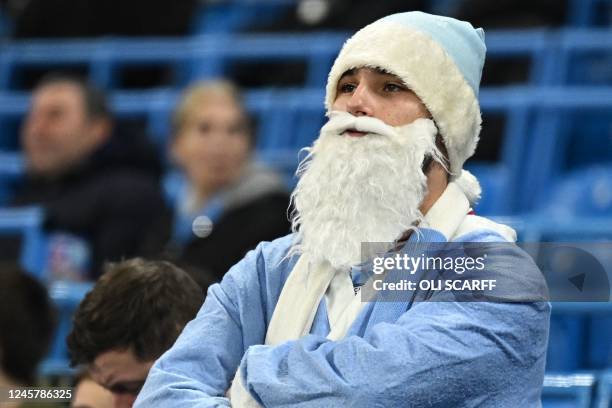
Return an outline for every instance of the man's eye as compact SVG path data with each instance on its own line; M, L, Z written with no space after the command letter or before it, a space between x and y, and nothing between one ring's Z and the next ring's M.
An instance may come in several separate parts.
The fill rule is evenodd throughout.
M384 90L388 92L397 92L403 90L404 88L403 86L398 84L392 83L388 83L384 85Z
M341 84L339 88L340 93L350 93L354 91L355 87L355 85L351 83L343 83L345 84Z

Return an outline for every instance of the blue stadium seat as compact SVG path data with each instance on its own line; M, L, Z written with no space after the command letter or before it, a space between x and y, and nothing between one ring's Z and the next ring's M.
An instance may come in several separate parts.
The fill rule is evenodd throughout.
M514 30L488 30L486 34L487 56L487 60L503 60L511 58L523 58L527 57L529 60L529 79L528 83L532 85L549 85L554 83L552 79L555 77L557 48L556 45L557 37L552 33L548 31L540 29L516 29Z
M475 208L476 213L479 215L504 214L509 212L510 198L506 191L509 187L510 179L509 169L500 163L467 162L465 168L476 176L482 188L482 196Z
M585 369L604 369L612 367L612 331L609 327L612 323L612 303L608 302L553 302L552 309L549 344L547 358L547 370L562 371Z
M483 185L483 198L476 208L477 213L485 215L495 214L499 215L512 213L517 204L517 200L520 173L528 144L530 110L532 106L531 87L511 87L509 88L482 88L479 97L481 108L484 113L503 114L506 119L500 158L497 163L488 163L468 161L465 165L467 169L474 172Z
M24 116L27 111L29 103L29 94L21 92L11 92L9 93L0 91L0 150L15 150L15 147L19 145L18 136L18 126L15 124ZM0 63L0 71L3 69Z
M21 154L15 153L7 153L0 151L0 206L7 205L14 189L16 185L24 175L24 164Z
M8 37L12 29L12 24L5 11L3 6L0 6L0 41L5 38L9 38Z
M564 30L559 33L559 52L556 64L559 84L578 85L612 85L612 74L609 68L612 61L612 31L606 28L586 29ZM609 2L612 7L612 1Z
M551 180L545 188L543 194L546 198L536 210L530 214L520 217L524 222L522 226L522 240L529 242L551 241L562 242L607 241L612 240L612 186L611 182L612 164L591 167L566 174L563 179Z
M190 74L192 78L206 78L222 76L226 73L229 64L237 62L269 62L304 61L307 66L306 77L304 87L323 87L326 82L328 72L334 59L347 37L347 33L329 33L295 34L286 33L282 34L259 34L228 36L206 36L200 37L198 46Z
M542 408L590 408L595 380L595 376L589 373L579 374L551 374L546 375L544 379L544 386L542 392Z
M72 317L76 309L85 295L92 287L93 283L83 283L60 281L56 281L49 288L49 295L59 311L59 319L53 342L49 353L47 357L42 363L39 369L40 374L44 376L55 375L73 375L75 370L70 367L66 342L66 337L70 331L72 326Z
M597 257L607 272L608 282L612 282L612 257L609 246L604 243L612 241L612 166L596 166L571 173L548 190L549 202L543 206L533 217L527 236L529 241L587 242L592 254ZM583 305L556 303L551 321L548 361L548 366L553 369L576 369L580 368L597 369L612 367L612 307L597 309L596 305L588 303ZM604 241L599 245L594 241Z
M298 180L296 173L299 161L305 157L305 153L300 154L300 150L295 150L287 149L289 150L269 151L264 151L257 154L257 159L274 169L282 175L286 184L290 190L293 190Z
M594 302L590 301L576 302L559 302L553 302L547 358L547 370L552 370L603 369L612 367L612 302ZM600 282L601 290L598 296L610 290L610 282L612 282L612 253L609 248L612 237L612 218L594 218L576 217L559 220L550 217L547 211L534 214L511 217L493 217L494 220L511 226L517 230L520 242L526 243L532 250L536 248L537 243L554 241L580 249L586 250L598 262L603 272L607 272L607 285L604 277L593 271L587 283L592 286L594 282ZM602 242L596 242L597 237L603 238ZM564 265L571 261L565 258ZM573 253L563 251L566 256Z
M599 378L597 392L597 399L595 404L595 408L608 408L612 407L612 371L607 371L602 374Z
M180 171L176 170L167 171L162 180L162 189L167 205L174 209L175 204L176 205L179 196L185 185L186 181L185 177Z
M612 0L571 0L568 5L569 24L576 27L583 27L605 25L610 25L612 16Z
M118 70L127 66L168 66L173 69L175 81L172 85L181 86L196 78L221 76L226 73L227 64L238 61L305 61L307 65L306 87L319 87L325 84L329 67L347 36L345 32L328 32L305 34L223 34L212 26L216 33L183 38L152 38L140 39L110 38L99 40L85 40L25 41L9 43L0 50L0 91L19 88L17 72L20 68L31 67L47 68L72 66L85 67L91 80L104 88L115 89L118 85ZM605 47L611 31L571 31L558 33L535 29L531 30L511 30L489 31L486 39L489 57L493 59L527 57L531 60L530 81L532 85L548 85L562 83L566 65L558 60L576 52L590 51L597 47Z
M120 119L127 118L144 117L147 126L145 130L162 152L166 151L167 144L171 131L171 113L178 101L179 93L175 90L164 88L142 91L128 91L116 92L110 95L110 102L115 115Z
M55 67L86 66L90 80L103 88L111 88L115 86L117 69L123 66L150 64L164 64L176 67L179 73L181 68L194 52L194 43L189 39L157 38L150 38L137 40L118 38L116 39L90 40L37 40L13 42L3 47L0 51L0 90L5 90L18 88L17 77L18 70L27 67L37 67L51 70Z
M305 86L324 86L330 66L346 37L346 33L285 34L232 35L214 34L182 38L149 38L136 40L123 38L94 40L23 41L10 43L0 49L0 90L19 89L17 72L26 67L36 67L48 69L71 66L86 67L90 79L103 88L116 89L118 72L124 66L169 66L174 70L175 86L183 86L194 79L219 77L224 75L227 64L238 61L274 61L301 60L307 63L308 68Z
M594 166L579 170L568 174L554 186L550 188L550 200L546 208L548 214L557 218L570 217L576 215L595 217L612 217L612 162L606 166L602 165Z
M258 150L263 151L295 149L299 149L310 145L318 136L320 128L325 121L323 104L325 92L321 89L295 89L293 90L265 90L248 92L245 96L245 102L248 110L252 112L258 120L257 145Z
M30 273L40 279L43 279L46 249L45 237L42 228L44 217L42 209L37 207L25 207L21 208L6 208L0 209L0 235L17 236L21 237L21 250L20 261L23 268Z
M523 186L520 192L520 200L518 209L523 212L532 210L550 201L550 194L549 187L553 185L563 176L572 153L569 149L571 138L570 131L576 132L575 138L579 138L579 143L588 146L592 156L596 157L599 162L612 162L612 140L603 134L596 138L580 133L582 123L574 116L579 112L604 112L612 109L612 87L565 88L557 88L535 89L532 94L534 121L526 156L523 160L523 171L519 178Z
M194 34L229 32L236 32L247 28L254 25L262 25L274 21L279 15L295 5L295 0L234 0L232 1L208 3L205 7L201 7L195 19L193 30Z

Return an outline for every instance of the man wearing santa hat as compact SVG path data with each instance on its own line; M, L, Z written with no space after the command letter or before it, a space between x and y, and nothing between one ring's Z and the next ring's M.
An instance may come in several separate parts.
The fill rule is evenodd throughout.
M294 233L269 243L262 243L229 271L221 283L210 288L207 299L196 319L188 324L174 346L156 362L137 401L137 407L251 406L280 407L538 407L544 372L550 306L543 299L513 298L514 302L454 301L434 295L430 301L363 299L358 294L368 271L370 257L362 252L362 243L389 243L384 250L403 252L413 243L491 242L512 245L517 236L512 229L473 214L471 207L481 194L476 178L461 168L476 148L481 124L478 92L485 55L484 31L459 20L417 12L390 15L363 28L345 43L329 74L325 104L329 118L299 169L300 179L292 196L295 210L292 218ZM521 259L521 255L508 249L498 266L488 266L487 274L511 276L505 255ZM516 272L538 294L545 285L537 274L528 276L529 267L519 267Z

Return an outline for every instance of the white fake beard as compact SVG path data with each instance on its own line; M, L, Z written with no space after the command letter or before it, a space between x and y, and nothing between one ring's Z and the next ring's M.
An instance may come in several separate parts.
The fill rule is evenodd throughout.
M426 193L426 178L422 169L424 158L431 155L437 162L443 162L442 157L435 144L437 129L432 120L419 119L408 125L394 128L373 117L357 117L345 112L332 112L329 121L322 127L320 135L311 148L306 149L309 153L298 168L299 181L292 195L294 210L292 217L292 228L296 235L290 254L305 253L315 262L329 262L334 269L344 269L368 259L372 254L367 254L362 260L361 243L391 243L398 240L407 230L414 229L422 217L419 207ZM352 137L343 134L348 128L368 133L361 137Z

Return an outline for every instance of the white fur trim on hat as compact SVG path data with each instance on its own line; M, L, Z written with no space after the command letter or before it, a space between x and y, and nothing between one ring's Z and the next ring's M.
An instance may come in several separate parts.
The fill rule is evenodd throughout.
M479 104L475 94L452 59L437 42L427 35L417 30L392 21L378 21L367 26L358 32L345 43L330 72L326 90L326 108L329 113L336 96L337 84L342 74L351 69L364 67L379 68L397 76L419 97L431 113L443 139L449 155L451 175L455 178L459 176L464 162L474 153L478 141L481 124L481 116Z

